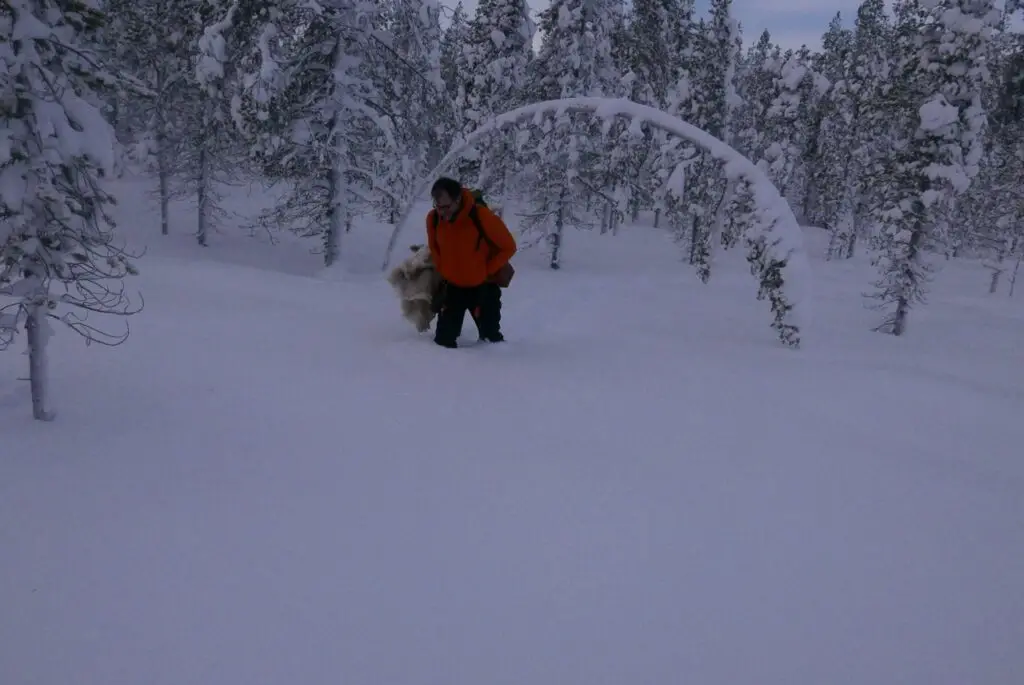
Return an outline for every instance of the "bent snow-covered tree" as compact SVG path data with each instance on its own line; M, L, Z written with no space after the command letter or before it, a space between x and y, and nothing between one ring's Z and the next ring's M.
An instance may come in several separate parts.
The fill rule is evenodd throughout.
M92 48L104 15L87 2L39 0L9 0L0 12L0 163L0 350L10 346L23 326L27 335L33 414L37 420L51 419L46 396L46 351L50 319L58 319L90 341L115 346L128 335L106 335L86 320L88 313L129 314L134 312L123 292L123 277L136 272L127 254L113 244L112 222L105 209L114 199L100 187L100 173L113 174L115 155L114 132L101 115L99 92L114 83L115 78L104 70Z
M549 115L557 117L567 113L588 113L604 121L606 132L622 119L687 140L703 149L711 158L721 162L724 176L737 193L750 198L743 238L747 248L747 260L759 284L758 299L768 299L774 317L771 324L783 344L798 348L807 324L806 298L810 292L809 283L810 271L799 225L789 206L774 185L756 165L725 143L706 132L662 111L624 99L582 97L540 102L515 109L485 123L456 145L423 181L414 196L410 198L388 245L384 268L388 265L400 229L407 219L416 198L426 191L433 179L486 136L525 123L541 126Z

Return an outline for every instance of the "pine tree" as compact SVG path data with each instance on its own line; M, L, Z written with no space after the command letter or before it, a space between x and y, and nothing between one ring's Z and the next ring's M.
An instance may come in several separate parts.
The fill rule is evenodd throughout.
M595 164L580 181L586 190L587 211L598 215L602 233L615 233L627 214L638 214L641 204L650 204L651 194L648 180L651 174L651 166L654 161L653 146L661 133L623 119L605 121L601 130L603 148L606 154L595 157ZM625 4L619 0L613 0L607 9L611 14L605 25L611 48L611 73L621 76L610 94L621 97L628 96L632 82L628 61L633 29Z
M797 102L790 141L795 153L792 160L792 170L787 189L787 196L802 216L807 217L811 198L815 195L816 176L820 166L817 140L832 83L816 70L814 55L804 46L795 53L796 60L805 70L796 88Z
M197 28L189 15L190 3L183 0L107 0L106 8L110 20L104 32L108 45L122 69L140 81L152 95L148 97L131 97L123 92L118 100L118 109L135 137L134 156L156 171L158 185L157 194L161 212L161 233L166 236L170 231L169 203L175 195L173 176L181 171L182 154L181 141L191 134L186 122L190 112L189 105L196 101L196 85L190 75L190 66L198 37Z
M314 7L297 3L288 10L300 35L282 61L265 65L277 71L266 78L277 85L265 95L265 112L262 125L253 132L253 147L272 180L291 180L288 198L261 217L265 223L287 227L300 235L320 238L325 265L332 266L340 255L340 241L357 212L368 205L387 185L376 175L377 152L401 159L394 128L382 104L383 98L375 85L384 79L381 46L372 41L383 20L381 6L369 0L337 0Z
M441 44L441 72L448 94L449 101L453 103L457 100L460 86L463 76L460 63L462 53L467 40L468 32L468 20L462 0L460 0L456 5L448 26L443 33Z
M662 109L667 106L670 87L674 84L673 24L673 20L680 10L678 0L634 0L629 35L628 61L631 91L630 98L639 103Z
M822 39L822 52L812 58L813 68L828 85L817 104L815 118L808 133L807 146L803 153L803 161L806 171L805 193L803 199L803 216L813 225L830 227L836 223L845 188L844 160L849 156L848 141L851 125L851 95L847 79L854 32L843 27L841 15L837 12Z
M89 3L72 0L8 0L0 11L0 123L0 263L0 295L13 301L0 307L0 348L9 346L22 325L27 333L33 413L36 420L52 419L47 400L47 343L51 333L49 319L58 319L90 341L116 346L128 336L106 334L93 327L79 312L128 315L137 311L124 296L122 279L136 272L129 255L114 244L113 223L107 210L115 200L101 186L101 177L113 173L116 142L112 128L102 117L101 108L116 80L98 58L97 50L104 14Z
M611 41L615 17L621 13L621 5L611 0L556 0L540 16L540 27L544 37L539 54L531 65L531 88L536 88L543 100L585 96L612 97L621 94L621 80L615 72ZM566 226L590 227L594 222L580 211L592 198L591 189L602 185L586 178L605 171L601 165L600 127L587 116L564 113L543 125L533 150L529 175L532 210L523 223L528 228L543 228L548 236L551 269L560 269L563 233Z
M526 76L533 54L533 39L536 30L525 0L482 0L468 29L463 52L466 70L459 108L463 115L462 132L464 137L494 117L526 102ZM513 133L500 133L478 145L477 165L469 172L478 186L485 189L488 195L504 196L509 174L515 170Z
M972 228L972 242L978 244L991 272L989 293L997 292L1003 275L1015 260L1016 264L1011 273L1015 274L1024 255L1024 40L1019 35L1007 34L1013 38L1008 53L999 63L1001 70L994 89L996 95L991 114L988 144L977 182L971 188L959 214L960 224Z
M808 146L802 158L808 174L803 201L803 214L807 222L819 226L832 226L835 222L844 187L843 160L848 153L846 142L850 128L849 115L849 95L847 78L854 33L843 27L841 15L837 12L822 39L823 51L812 57L813 68L829 85L819 100L815 118L808 136Z
M183 162L187 189L196 195L197 217L196 239L199 245L207 246L210 231L225 217L221 204L222 196L218 185L234 181L237 162L231 152L236 129L231 118L232 71L235 66L235 51L229 42L238 10L238 3L227 0L200 0L194 11L192 29L200 32L196 45L196 65L194 73L198 88L185 96L190 109L186 135L182 141Z
M982 152L982 135L986 117L981 98L982 87L987 78L986 53L993 28L1000 18L991 0L930 0L926 6L917 0L904 0L897 4L897 77L890 98L892 119L899 128L886 180L889 189L877 218L884 231L879 235L880 253L875 260L881 274L873 296L887 315L877 330L897 335L905 333L910 307L923 300L930 267L926 260L935 227L954 196L964 192L977 174Z
M443 134L449 128L452 112L446 101L446 88L441 76L439 7L434 0L393 0L387 26L390 37L390 57L378 72L384 77L374 87L381 92L384 105L393 122L395 141L402 153L395 155L395 149L385 146L375 152L377 177L380 181L377 194L385 214L391 222L395 221L420 178L438 162L445 152Z
M804 55L788 50L780 59L772 58L767 65L773 78L772 98L765 114L763 134L766 145L760 156L767 164L769 175L785 197L790 197L799 180L797 175L801 152L804 146L806 119L802 115L808 93L805 84L812 76Z
M842 160L837 170L843 181L834 205L823 210L823 221L832 228L829 257L852 258L859 238L866 232L866 226L870 221L870 208L879 206L886 191L884 167L891 148L891 108L885 104L891 84L890 76L893 66L891 47L894 38L893 29L885 13L884 0L865 0L858 9L854 34L845 77L832 94L836 115L842 119L823 133L831 140L832 158Z
M770 69L769 63L780 50L773 42L769 33L766 29L760 36L757 43L751 47L737 70L737 84L739 96L742 103L735 117L734 147L749 159L759 159L767 145L764 139L765 124L768 110L774 94L774 78Z
M270 87L261 68L288 34L280 31L278 25L292 6L291 0L180 0L191 21L187 34L194 51L192 55L195 88L181 96L182 106L189 111L181 140L181 163L185 192L195 193L197 209L197 242L207 246L209 233L228 216L222 205L222 186L240 182L248 169L250 128L254 116L248 95L260 94Z
M675 95L689 93L688 55L683 55L689 45L690 22L693 10L693 0L639 0L633 3L631 21L623 33L625 37L621 69L632 100L667 111L677 110L684 105ZM654 207L660 213L649 179L658 179L661 171L658 161L662 150L668 151L667 135L662 131L656 130L643 136L627 136L623 139L619 174L631 215L636 220L642 207Z
M667 212L671 231L678 237L686 234L690 219L685 210L686 170L695 158L696 151L682 141L667 135L664 131L659 130L654 133L653 149L642 182L649 176L653 186L649 198L641 198L649 201L655 209L655 225L659 226L662 213ZM667 112L685 120L689 115L693 100L693 85L698 27L693 24L694 0L678 0L678 11L668 25L670 74L665 106ZM634 219L638 213L641 205L638 201L634 206Z
M731 16L731 0L713 0L709 25L701 21L693 37L693 65L690 70L688 112L683 118L722 141L729 142L733 137L737 104L735 77L738 58L738 28ZM688 247L689 262L695 266L702 281L706 282L710 277L713 242L725 231L726 209L733 200L732 188L721 173L720 164L705 154L700 154L688 172L688 191L684 212L689 218L677 221L677 239Z
M616 4L617 11L609 18L609 24L612 63L614 71L619 74L628 75L631 69L632 29L631 11L623 4Z

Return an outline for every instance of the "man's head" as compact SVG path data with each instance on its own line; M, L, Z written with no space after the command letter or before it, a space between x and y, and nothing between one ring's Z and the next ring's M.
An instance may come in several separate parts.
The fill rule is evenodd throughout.
M446 221L450 221L459 210L462 196L462 185L457 181L451 178L441 177L434 184L431 191L434 204L439 216Z

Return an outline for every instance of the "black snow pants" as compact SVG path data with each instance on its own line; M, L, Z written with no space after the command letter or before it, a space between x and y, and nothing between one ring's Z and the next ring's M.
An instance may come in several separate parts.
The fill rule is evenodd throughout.
M480 339L484 341L499 342L504 340L501 330L501 289L497 284L487 283L473 287L460 287L446 282L441 291L441 308L437 319L434 341L439 345L451 348L457 347L457 340L461 333L465 314L468 311L476 323Z

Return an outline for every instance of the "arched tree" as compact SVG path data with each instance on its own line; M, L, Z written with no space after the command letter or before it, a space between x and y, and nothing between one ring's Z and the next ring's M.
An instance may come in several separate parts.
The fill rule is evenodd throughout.
M603 130L609 131L619 119L630 120L630 125L660 130L696 145L721 164L723 176L736 188L736 192L749 197L743 236L751 271L759 283L758 299L768 300L773 316L771 325L783 343L792 347L799 347L807 322L806 300L810 292L810 270L799 225L789 206L769 179L756 165L719 139L669 114L628 100L593 97L580 97L547 101L525 106L499 116L484 124L449 152L418 189L417 196L427 191L430 180L443 172L467 150L489 135L529 122L543 130L551 117L570 115L587 115L604 123ZM397 225L388 246L383 269L387 268L399 231L412 209L411 201Z

